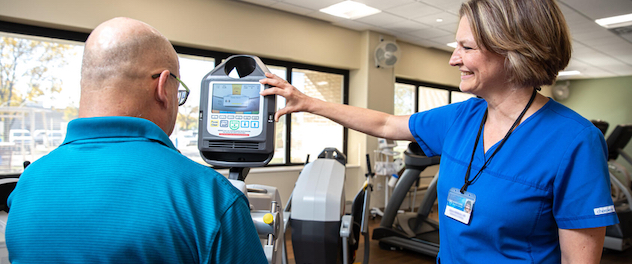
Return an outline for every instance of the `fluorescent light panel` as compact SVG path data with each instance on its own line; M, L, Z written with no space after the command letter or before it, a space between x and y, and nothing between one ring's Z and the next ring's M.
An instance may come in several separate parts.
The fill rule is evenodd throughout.
M608 28L614 28L627 26L632 25L632 14L628 14L624 15L616 16L605 18L595 20L595 22L603 27Z
M574 70L570 71L560 71L558 74L558 76L566 76L577 75L582 74L578 71Z
M352 1L345 1L319 10L321 12L329 14L335 16L353 20L363 17L379 13L382 11L364 4Z

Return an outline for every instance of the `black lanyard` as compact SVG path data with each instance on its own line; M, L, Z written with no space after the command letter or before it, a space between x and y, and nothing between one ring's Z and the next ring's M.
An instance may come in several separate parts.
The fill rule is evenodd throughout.
M504 144L513 131L525 114L533 102L535 98L536 94L536 89L534 89L530 99L528 103L524 109L514 123L498 146L489 158L485 162L484 164L472 180L469 180L472 163L474 158L477 146L485 123L487 118L488 113L487 109L481 122L473 149L472 154L465 177L465 182L463 186L460 190L461 194L466 192L469 185L470 185L480 176L482 172L488 165L494 156L500 149Z

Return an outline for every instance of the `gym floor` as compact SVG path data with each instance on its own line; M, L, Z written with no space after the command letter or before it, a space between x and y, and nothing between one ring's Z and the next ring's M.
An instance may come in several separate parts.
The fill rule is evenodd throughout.
M397 263L406 264L410 263L421 264L435 264L435 258L410 251L390 251L380 249L378 240L370 240L370 252L369 263L374 264ZM632 249L628 249L627 251L621 252L608 250L604 250L602 257L601 264L627 264L632 263ZM291 243L291 232L286 232L286 241L288 249L288 264L295 264ZM362 236L359 248L356 254L356 263L362 263L364 247L364 239ZM376 219L370 220L369 230L371 235L374 227L379 227L380 219L379 215Z

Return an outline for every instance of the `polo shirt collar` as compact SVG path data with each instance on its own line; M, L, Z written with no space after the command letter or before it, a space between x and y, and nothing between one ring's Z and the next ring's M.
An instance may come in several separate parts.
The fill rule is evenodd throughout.
M102 138L141 137L156 141L170 148L177 150L169 138L163 130L151 121L141 118L121 116L108 116L106 117L95 117L74 119L68 123L67 134L63 144L70 143L79 140L85 140Z

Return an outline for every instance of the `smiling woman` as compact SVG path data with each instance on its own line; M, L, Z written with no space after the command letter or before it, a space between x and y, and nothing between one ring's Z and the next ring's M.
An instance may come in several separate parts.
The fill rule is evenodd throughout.
M352 129L380 138L416 141L428 157L441 155L441 168L437 183L437 194L441 243L438 259L440 263L509 263L572 263L577 262L598 263L606 227L617 222L615 213L595 214L593 209L612 205L606 160L606 147L602 134L592 123L566 107L538 93L539 87L553 82L558 72L568 64L570 57L570 38L562 13L554 0L470 0L463 3L460 10L460 24L456 34L457 46L449 63L461 71L461 91L471 93L480 97L408 115L393 115L369 109L326 102L308 95L274 75L270 75L261 82L275 87L264 91L264 95L277 94L286 98L285 107L277 112L276 118L288 113L307 112L320 115ZM471 201L471 215L460 214L450 209L466 198Z
M489 88L498 87L506 90L506 86L512 84L507 81L509 77L505 67L505 57L489 50L483 45L478 45L471 29L471 25L467 19L461 19L456 36L457 45L449 62L451 66L458 66L461 73L461 79L460 88L462 92L470 93L485 97L483 93L498 92Z

